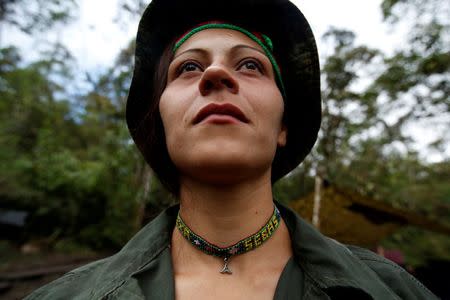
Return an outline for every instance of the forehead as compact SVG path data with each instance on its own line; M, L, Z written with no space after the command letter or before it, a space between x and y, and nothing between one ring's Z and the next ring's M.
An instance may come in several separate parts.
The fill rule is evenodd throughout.
M251 39L246 35L238 31L229 29L206 29L196 33L183 43L176 51L175 55L182 52L187 50L196 48L205 49L214 49L218 48L223 49L231 48L237 45L245 45L263 51L260 45Z

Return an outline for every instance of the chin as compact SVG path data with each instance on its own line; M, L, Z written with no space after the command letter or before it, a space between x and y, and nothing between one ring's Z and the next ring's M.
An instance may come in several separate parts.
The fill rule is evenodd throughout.
M204 139L198 137L189 139L181 137L174 143L168 143L168 147L169 153L173 162L181 174L195 180L199 180L213 184L232 184L252 178L264 176L270 172L276 149L276 144L272 141L265 140L262 142L251 137L243 137L239 136L232 138L225 138L222 136L217 135L212 138Z
M263 158L252 155L248 153L240 153L236 155L219 155L201 156L196 159L193 157L187 161L176 161L175 164L183 175L184 174L192 179L197 180L216 185L227 185L234 184L245 181L251 178L260 177L270 173L273 157L267 157Z
M194 180L206 184L216 186L227 186L234 185L242 183L247 182L256 178L260 178L265 176L266 174L270 174L270 167L264 169L258 170L246 168L232 168L228 167L220 168L209 166L205 168L198 168L185 175L189 176L190 180Z

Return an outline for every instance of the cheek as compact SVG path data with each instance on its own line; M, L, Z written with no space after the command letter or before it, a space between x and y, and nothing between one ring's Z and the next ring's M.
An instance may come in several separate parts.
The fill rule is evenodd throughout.
M276 141L276 145L279 146L284 146L286 143L286 129L283 125L284 104L282 101L279 105L273 108L272 115L273 119L272 120L272 128L274 129L273 133L274 141Z
M261 126L270 128L277 133L281 130L284 111L284 102L282 98L281 94L276 86L259 90L251 97L256 100L252 103L256 114L261 116L259 120Z
M275 127L277 131L281 129L282 125L282 121L284 112L284 101L281 93L275 83L274 84L274 85L271 91L272 91L271 95L272 95L268 102L267 106L270 113L272 117Z
M165 94L164 92L161 96L158 107L161 118L165 132L169 124L169 115L170 113L167 106L167 101L165 98Z
M183 110L183 103L177 100L180 98L176 96L170 89L166 89L161 96L159 104L159 109L161 117L164 127L166 131L171 131L174 126L180 123L181 119Z
M164 92L160 99L159 106L159 110L164 129L165 134L166 138L166 141L169 141L175 128L177 117L179 113L177 108L174 104L172 99L169 93Z
M189 114L190 102L182 98L169 89L164 91L160 99L159 106L159 110L164 130L167 147L169 151L169 155L175 149L182 149L189 121Z
M196 96L195 91L196 93L195 87L189 86L181 86L173 83L168 85L162 94L160 98L159 105L159 109L163 122L165 129L169 129L175 126L186 125L194 107L194 103Z
M275 91L271 91L271 97L264 98L266 101L261 102L262 110L265 112L262 114L264 119L262 121L264 127L267 132L271 132L270 141L275 147L280 146L284 146L286 142L286 130L283 125L284 103L281 94L277 88Z

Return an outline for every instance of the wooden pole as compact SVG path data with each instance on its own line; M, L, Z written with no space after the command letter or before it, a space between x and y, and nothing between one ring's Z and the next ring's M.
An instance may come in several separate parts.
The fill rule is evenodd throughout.
M320 227L320 216L321 196L322 178L318 175L316 175L315 180L315 187L314 200L313 211L312 222L315 227L319 229Z

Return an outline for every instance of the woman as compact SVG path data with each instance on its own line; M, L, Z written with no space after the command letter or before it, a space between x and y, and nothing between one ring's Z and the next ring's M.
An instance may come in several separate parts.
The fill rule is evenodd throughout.
M290 210L274 202L272 196L272 183L296 167L313 146L320 124L319 64L314 39L308 24L298 9L287 0L227 1L212 4L206 1L153 0L141 21L137 38L135 70L127 104L127 122L134 141L164 185L180 200L180 205L168 209L143 229L116 255L70 272L62 278L32 294L29 298L126 299L373 299L433 299L431 293L400 268L368 251L344 246L321 235Z

